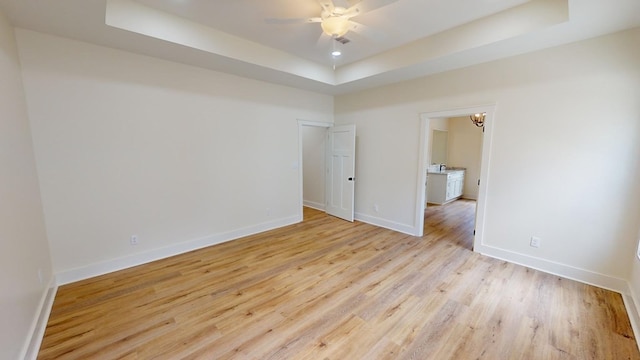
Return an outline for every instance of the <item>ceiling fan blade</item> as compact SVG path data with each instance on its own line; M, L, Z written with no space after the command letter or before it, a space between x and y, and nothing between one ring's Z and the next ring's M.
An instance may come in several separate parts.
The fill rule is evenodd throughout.
M386 38L386 34L380 31L374 29L370 27L353 21L349 21L349 30L357 34L372 40L380 41Z
M345 11L345 15L350 18L385 6L389 5L398 1L399 0L361 0L349 8Z
M334 4L332 0L318 0L318 2L322 8L323 10L330 14L332 14L333 13L335 8Z
M322 22L322 19L318 17L313 17L315 18L290 18L286 19L272 18L268 18L264 21L268 24L288 24L309 23L317 23Z

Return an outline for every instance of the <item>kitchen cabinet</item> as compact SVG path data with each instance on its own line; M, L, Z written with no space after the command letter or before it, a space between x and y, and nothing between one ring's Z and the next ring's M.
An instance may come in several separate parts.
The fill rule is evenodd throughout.
M428 172L427 187L427 203L443 204L457 199L462 196L464 188L464 182L465 170L443 170L445 171L432 172Z

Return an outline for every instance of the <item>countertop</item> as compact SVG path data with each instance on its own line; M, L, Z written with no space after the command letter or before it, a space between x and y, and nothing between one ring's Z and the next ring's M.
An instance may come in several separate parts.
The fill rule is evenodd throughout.
M429 174L433 174L444 175L457 172L464 171L467 169L463 168L448 168L448 169L440 171L430 171L426 172Z

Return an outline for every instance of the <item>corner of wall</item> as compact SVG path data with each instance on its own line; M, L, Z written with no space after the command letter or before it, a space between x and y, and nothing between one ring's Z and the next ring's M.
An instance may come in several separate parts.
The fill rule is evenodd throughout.
M31 335L26 339L22 349L20 358L26 360L36 360L45 332L48 321L57 291L58 287L56 277L52 276L46 289L43 293L37 310L34 316L29 332Z
M640 351L640 341L639 343L640 335L640 300L636 297L634 292L630 285L627 283L627 293L622 293L622 297L626 308L637 345Z
M626 280L582 269L540 258L533 257L523 254L485 245L481 245L475 244L474 252L475 251L487 256L524 266L568 279L599 287L605 289L617 292L625 296L629 296L629 286Z

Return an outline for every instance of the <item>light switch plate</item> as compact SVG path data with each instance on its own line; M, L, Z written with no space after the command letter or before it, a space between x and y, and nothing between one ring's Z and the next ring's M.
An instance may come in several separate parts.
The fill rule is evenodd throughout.
M532 235L530 242L530 246L532 247L539 248L541 244L541 239L537 237L533 236Z

